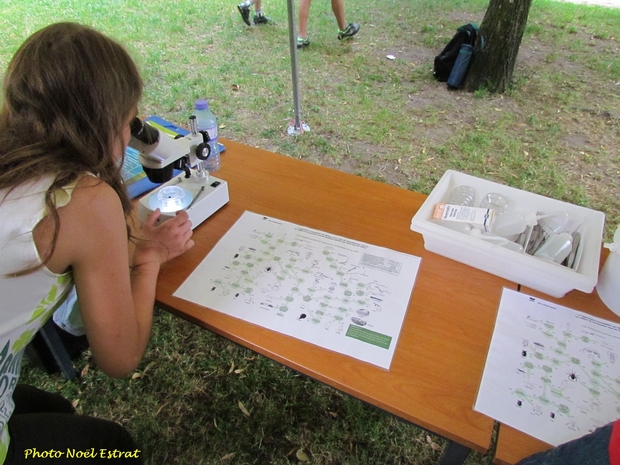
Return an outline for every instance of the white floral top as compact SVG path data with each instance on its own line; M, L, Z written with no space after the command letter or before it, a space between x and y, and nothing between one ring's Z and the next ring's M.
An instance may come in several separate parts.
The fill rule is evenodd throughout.
M52 175L19 186L10 193L6 190L0 191L0 446L0 464L4 463L9 443L9 435L7 423L14 409L12 395L18 381L24 349L66 296L73 283L72 273L58 275L43 267L32 273L16 277L11 275L40 263L40 259L33 237L32 231L36 225L46 214L45 193L53 180ZM55 196L56 206L61 207L69 203L75 184L58 191Z

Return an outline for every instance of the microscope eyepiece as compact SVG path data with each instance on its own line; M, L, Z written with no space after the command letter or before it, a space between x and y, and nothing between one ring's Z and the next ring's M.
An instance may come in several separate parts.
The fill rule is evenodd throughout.
M135 117L130 124L131 135L138 140L148 145L156 144L159 140L159 131L151 126L142 122L138 117Z

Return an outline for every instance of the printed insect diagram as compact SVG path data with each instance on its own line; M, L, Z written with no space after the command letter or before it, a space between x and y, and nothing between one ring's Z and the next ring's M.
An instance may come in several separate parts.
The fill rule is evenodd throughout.
M475 406L476 410L554 446L582 436L620 417L620 325L540 299L504 288L495 328Z
M389 369L420 263L421 258L249 212L245 212L175 293L175 296L261 326L385 368Z

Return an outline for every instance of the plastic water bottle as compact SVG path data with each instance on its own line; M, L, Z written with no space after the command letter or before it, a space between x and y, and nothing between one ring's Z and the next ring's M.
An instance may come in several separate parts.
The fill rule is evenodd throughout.
M195 113L198 131L206 131L209 136L210 155L207 159L203 161L203 166L210 174L220 169L220 156L218 140L218 128L216 118L210 110L207 101L203 99L195 100Z

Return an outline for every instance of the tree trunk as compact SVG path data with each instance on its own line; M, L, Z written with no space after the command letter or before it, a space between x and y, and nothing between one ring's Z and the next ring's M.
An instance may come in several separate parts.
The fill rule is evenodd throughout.
M493 93L504 93L510 83L532 0L491 0L480 27L480 34L484 39L484 46L480 51L481 43L479 38L476 47L464 85L464 90L472 92L484 87Z

